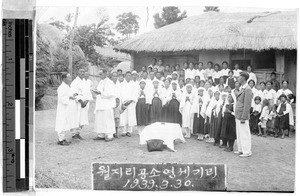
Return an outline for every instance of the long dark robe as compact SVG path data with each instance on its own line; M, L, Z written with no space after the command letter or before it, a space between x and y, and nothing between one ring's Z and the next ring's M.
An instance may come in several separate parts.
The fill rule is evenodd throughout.
M176 99L171 99L171 100L168 105L167 112L167 122L174 123L179 123L181 126L182 122L182 116L180 112L179 111L179 106L180 104L178 100Z
M203 134L201 135L205 134L204 128L205 129L204 123L204 119L199 113L199 117L197 113L195 113L194 116L193 126L193 130L195 134Z
M221 135L221 139L231 140L235 140L236 138L236 127L235 116L230 113L226 112L224 112L224 115L222 123ZM228 110L233 111L233 104L228 104L225 106Z
M151 123L160 122L161 122L161 118L162 106L162 102L158 97L154 97L152 100L152 102L150 114Z
M136 106L136 111L137 125L140 126L144 126L148 125L148 105L146 103L146 99L144 98L139 98L137 103Z
M210 130L209 134L211 138L215 138L215 135L217 127L218 117L214 116L213 112L212 111L211 117Z
M215 137L214 137L217 142L219 142L220 138L221 131L223 118L222 115L222 110L223 106L221 106L221 109L218 114L217 121L217 125L215 131Z
M162 106L161 117L161 121L164 122L168 122L168 114L167 113L169 105L168 104L164 104L166 105Z
M206 117L206 122L204 124L204 134L209 134L210 132L210 122L209 124L210 117Z
M260 112L259 114L255 116L256 115L252 114L250 116L250 122L249 120L250 126L250 131L253 133L257 133L259 132L258 127L258 123L260 122L259 118L260 116Z

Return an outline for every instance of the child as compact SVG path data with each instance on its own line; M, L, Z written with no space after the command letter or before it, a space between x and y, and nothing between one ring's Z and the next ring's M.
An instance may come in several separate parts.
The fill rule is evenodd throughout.
M150 98L148 102L149 103L151 104L150 113L150 119L151 123L160 122L161 120L162 102L163 98L163 94L161 88L159 88L159 81L156 79L154 79L153 83L153 87L149 94L149 98Z
M206 142L210 143L214 143L215 132L217 127L217 121L218 117L216 113L216 109L217 105L218 102L220 97L220 93L219 91L215 91L214 93L214 97L212 101L210 103L206 112L206 115L209 116L210 116L210 126L209 137L210 137Z
M290 105L287 101L287 96L283 94L279 96L280 102L278 106L277 111L279 119L279 130L280 130L282 135L281 137L283 140L285 136L285 132L289 129L289 115L291 107Z
M255 135L258 134L258 128L259 118L262 110L261 99L259 96L256 96L254 99L254 103L255 103L253 107L253 110L250 115L250 127L251 133Z
M192 104L195 98L193 93L192 92L192 88L193 88L191 84L187 84L186 86L186 90L183 94L183 95L181 99L179 110L181 112L182 116L182 128L186 138L190 138L191 136L191 131L193 127L192 122L193 115L192 114Z
M178 86L179 86L177 82L173 81L171 83L172 89L169 100L167 115L170 123L179 123L181 126L182 122L182 117L180 111L179 113L179 108L181 96L181 92Z
M206 105L207 95L204 94L204 90L206 90L202 87L199 87L198 90L198 95L196 99L195 100L196 104L194 104L195 107L193 108L194 118L193 129L194 133L198 135L198 140L203 140L204 132L205 113Z
M232 95L230 93L227 97L227 102L228 102L225 106L223 114L224 115L222 123L221 136L225 148L224 151L228 152L232 152L235 139L236 139L236 126L234 112L234 100ZM228 147L226 143L230 144L229 145L229 147Z
M136 111L137 125L140 126L144 126L148 125L148 105L146 103L146 97L147 97L145 88L146 84L146 81L142 79L141 81L140 79L139 85L140 89L139 87L138 97L138 101L136 105Z
M208 111L208 107L210 103L210 102L213 98L213 92L211 88L210 88L205 92L206 100L206 104L204 106L205 110L204 117L205 122L204 123L204 134L205 134L204 138L209 138L210 126L210 118L211 116L206 115ZM208 82L205 84L209 84ZM206 85L205 85L206 87L208 86Z
M198 102L195 113L194 113L193 130L197 135L198 133L198 137L197 139L201 141L203 140L204 132L204 116L203 114L204 110L203 101L201 97L198 97Z
M233 75L233 71L230 70L228 73L229 76L226 81L226 86L230 86L232 90L233 88L234 90L235 84L235 82L236 80Z
M289 127L287 136L289 136L289 132L294 129L294 118L293 111L291 105L294 101L295 100L295 96L292 94L288 94L287 97L288 98L287 101L289 104L290 109L289 116Z
M266 137L266 127L267 129L266 124L268 119L269 111L269 100L265 99L264 101L263 99L263 107L259 120L260 118L260 122L258 124L259 132L258 136L261 136ZM263 131L263 136L262 134Z
M220 138L222 125L223 117L223 109L225 102L227 98L227 93L223 92L221 94L221 99L218 101L216 109L217 119L217 126L215 132L215 137L214 135L215 142L214 144L215 146L219 146L221 148L227 147L227 141L225 140L222 141L222 145L220 145Z
M276 105L274 105L268 116L267 127L267 131L270 132L275 133L274 137L278 137L277 129L275 125L275 120L277 115L276 113L276 109L277 109Z
M117 107L113 108L114 112L115 128L115 132L116 131L113 135L115 138L119 138L119 131L120 119L120 115L123 111L121 106L120 103L120 99L118 98L116 98L116 106Z

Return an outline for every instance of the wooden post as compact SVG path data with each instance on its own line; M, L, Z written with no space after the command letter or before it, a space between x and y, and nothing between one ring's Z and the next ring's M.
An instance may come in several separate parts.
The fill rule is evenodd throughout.
M72 60L73 60L72 55L72 51L74 38L74 34L77 22L78 15L79 9L79 7L76 7L75 17L74 22L74 24L70 33L70 37L69 48L68 52L69 54L69 72L71 76L71 78L73 78L72 71L73 70L72 67L72 63L73 65Z
M284 75L285 65L285 61L284 52L279 50L280 51L276 51L275 54L276 71L280 76L280 81L284 78L282 78Z
M134 52L131 52L130 57L131 55L131 62L130 69L133 70L134 70L135 66L134 68Z

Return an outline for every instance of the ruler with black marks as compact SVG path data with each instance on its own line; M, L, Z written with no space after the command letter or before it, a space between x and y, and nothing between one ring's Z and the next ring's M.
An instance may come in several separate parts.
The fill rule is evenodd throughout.
M29 145L32 141L33 109L33 51L32 28L32 20L22 19L3 19L2 21L3 55L3 71L2 75L3 77L3 147L3 192L15 192L29 190L29 165L30 155Z

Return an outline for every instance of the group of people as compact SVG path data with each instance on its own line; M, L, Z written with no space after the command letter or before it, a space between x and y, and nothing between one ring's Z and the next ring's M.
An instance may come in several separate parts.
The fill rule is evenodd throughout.
M135 126L145 126L157 122L167 122L180 124L186 139L196 134L199 141L204 140L229 152L233 151L233 145L237 138L237 152L242 157L251 156L251 132L266 135L265 119L269 119L272 115L276 118L273 130L286 130L287 126L282 126L290 123L292 109L286 98L292 94L287 87L288 81L282 81L282 90L276 78L276 74L272 72L270 81L260 83L260 89L256 89L257 78L249 65L246 72L241 71L238 65L234 65L234 70L228 69L228 62L224 61L220 70L220 65L208 62L205 68L202 62L196 63L184 63L182 69L179 64L173 66L167 65L163 66L162 60L153 59L152 65L144 66L139 73L135 71L125 73L121 70L108 74L107 70L103 69L99 71L100 82L94 90L84 70L79 70L78 75L71 84L69 73L62 75L62 83L58 90L57 130L60 145L69 145L64 136L66 131L71 130L74 139L82 139L79 133L83 126L88 124L87 113L90 101L95 97L96 101L95 112L95 132L99 133L94 140L112 141L113 137L126 136L130 137ZM66 118L61 118L63 114Z

